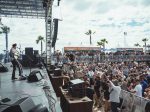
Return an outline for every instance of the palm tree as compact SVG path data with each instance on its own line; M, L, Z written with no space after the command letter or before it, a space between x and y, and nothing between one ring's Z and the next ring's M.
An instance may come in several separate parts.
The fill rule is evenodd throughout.
M97 41L97 46L101 46L99 47L102 48L100 47L104 45L103 44L100 40L98 43Z
M148 39L147 38L143 38L142 41L143 41L145 45L144 44L145 50L146 53L146 47Z
M1 30L0 34L4 33L5 34L6 46L6 52L5 59L5 63L8 62L8 33L10 32L10 28L6 26L2 26L4 27L1 27L2 32Z
M90 46L92 43L92 34L94 34L96 33L91 31L93 30L87 30L89 31L84 34L91 36L90 37Z
M105 39L101 39L101 42L103 43L103 47L105 51L105 44L108 44L108 41L104 38Z
M36 41L37 45L40 41L41 43L41 55L43 51L43 42L45 42L44 37L40 36L39 35Z
M103 46L103 44L100 40L98 43L97 41L97 46L100 46L100 51L102 46Z
M137 43L135 44L134 45L134 46L139 47L140 47L142 46L138 43Z
M150 52L150 44L148 44L147 47L149 54Z

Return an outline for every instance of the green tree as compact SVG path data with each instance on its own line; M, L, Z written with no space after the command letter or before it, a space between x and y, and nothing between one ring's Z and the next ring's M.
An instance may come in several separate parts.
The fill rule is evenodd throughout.
M134 46L139 47L140 47L142 46L138 43L137 43L135 44L134 45Z
M98 43L97 41L97 46L101 46L99 47L102 48L100 47L104 45L103 44L100 40Z
M143 38L142 40L144 43L145 51L146 53L146 48L148 39L147 38Z
M9 58L8 53L8 33L10 32L10 28L6 26L2 26L1 29L0 34L3 34L1 33L5 34L6 48L5 62L8 62L8 56Z
M97 46L99 46L100 48L101 51L101 47L104 45L103 44L100 40L98 43L97 41Z
M41 43L41 55L43 51L43 42L45 42L44 37L40 36L39 35L36 41L37 45L40 41Z
M92 43L92 34L94 34L96 33L91 30L88 30L85 34L90 36L90 46Z
M105 44L108 44L108 41L104 38L102 39L101 40L102 44L103 42L103 47L105 51Z

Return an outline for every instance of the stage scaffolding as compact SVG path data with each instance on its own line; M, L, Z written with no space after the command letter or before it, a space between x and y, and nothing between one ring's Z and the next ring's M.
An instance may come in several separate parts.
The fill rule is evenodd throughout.
M15 17L30 18L43 18L44 20L45 16L45 9L43 8L44 2L44 0L0 0L0 15L6 17Z
M52 16L52 9L53 1L55 0L0 0L0 17L4 17L21 18L30 18L41 19L45 19L46 35L46 52L47 56L46 60L47 66L49 66L51 62L51 47L53 32L53 25L54 27Z

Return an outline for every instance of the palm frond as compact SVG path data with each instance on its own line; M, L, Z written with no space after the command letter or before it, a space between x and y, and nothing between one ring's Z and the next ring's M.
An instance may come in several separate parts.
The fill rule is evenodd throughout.
M2 33L9 33L10 32L10 28L6 26L2 26L4 27L1 27L2 31Z
M97 46L103 46L104 44L100 41L101 42L97 42Z
M36 40L37 45L39 42L39 40Z
M92 30L87 31L90 33L88 34L92 34Z
M140 47L142 46L138 43L134 44L134 46Z
M145 42L149 40L147 38L143 38L142 41Z
M90 35L89 32L84 33L87 35Z
M40 36L38 36L36 42L38 45L39 41L41 41L45 42L45 41L44 37Z

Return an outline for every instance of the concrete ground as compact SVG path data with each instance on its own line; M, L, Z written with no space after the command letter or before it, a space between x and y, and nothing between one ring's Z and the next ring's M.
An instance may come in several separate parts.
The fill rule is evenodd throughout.
M24 97L31 97L34 102L35 105L39 104L43 104L44 105L48 107L46 108L49 108L48 104L48 100L47 99L44 91L43 88L45 85L45 84L50 87L51 95L56 101L55 108L56 106L56 112L62 112L61 107L60 109L59 101L58 103L57 98L50 81L46 72L46 71L35 68L31 70L39 70L42 74L44 77L45 78L40 81L32 83L30 83L26 80L18 80L12 81L11 78L12 71L12 67L10 67L10 64L5 64L5 66L7 66L9 70L9 72L0 73L0 95L1 99L8 98L12 100L6 103L10 105L12 104L20 99ZM29 68L23 68L24 75L28 75L27 76L31 73L30 72ZM8 107L0 105L0 112L1 112ZM16 70L16 77L19 78L18 74L18 70Z

